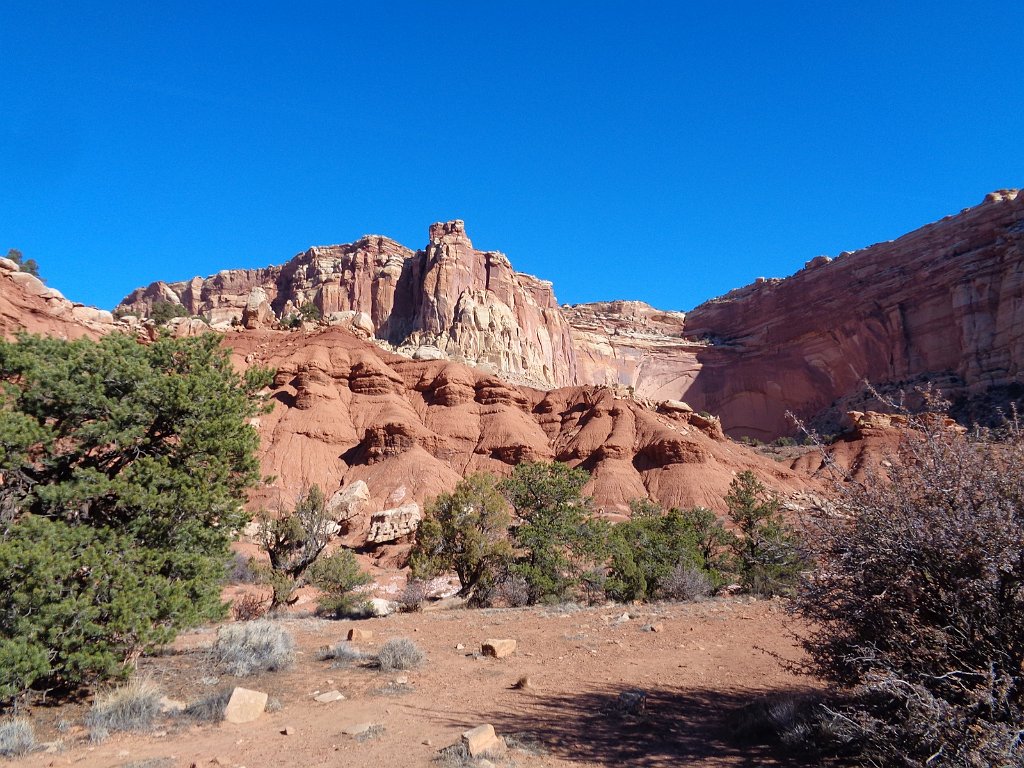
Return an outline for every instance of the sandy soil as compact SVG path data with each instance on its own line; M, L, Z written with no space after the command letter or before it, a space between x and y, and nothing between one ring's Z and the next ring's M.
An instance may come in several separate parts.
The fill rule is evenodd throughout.
M126 766L158 768L218 766L375 766L382 768L429 765L439 749L458 741L463 730L490 722L499 734L535 743L535 749L510 751L497 766L747 766L787 764L764 745L737 742L735 733L736 711L758 697L806 690L809 681L786 672L779 659L800 658L780 603L743 598L700 603L431 612L353 621L294 618L281 621L295 635L301 654L292 670L241 679L216 676L202 651L215 637L215 627L180 636L171 653L142 661L141 670L160 684L171 698L189 702L234 684L267 692L282 706L251 724L194 725L166 717L150 735L115 735L100 744L91 744L80 724L56 732L58 719L80 723L85 707L37 708L30 712L41 741L62 740L57 752L34 754L7 764L21 766ZM426 652L426 661L416 670L387 674L364 667L337 668L316 658L318 648L343 640L352 627L373 630L373 641L362 645L369 651L391 637L409 637ZM517 639L517 653L501 660L478 656L482 640L504 637ZM647 693L646 710L626 715L617 708L620 693L637 688ZM347 726L366 721L384 726L377 737L361 740L343 733ZM313 694L337 688L346 700L326 704L313 701ZM519 691L512 686L525 675L531 687Z

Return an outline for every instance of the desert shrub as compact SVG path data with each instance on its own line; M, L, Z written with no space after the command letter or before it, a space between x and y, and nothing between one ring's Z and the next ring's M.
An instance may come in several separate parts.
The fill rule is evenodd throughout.
M525 578L513 573L507 573L500 576L481 599L482 604L493 606L516 607L522 607L530 604L530 588Z
M224 717L224 712L229 702L233 692L233 688L226 688L199 699L189 704L181 711L180 716L192 721L202 723L220 723Z
M126 674L139 653L172 639L181 628L224 615L219 595L228 560L230 531L241 525L244 490L258 480L257 435L247 421L260 411L255 392L267 381L265 372L255 371L240 379L215 337L172 340L164 337L147 346L117 333L96 342L20 337L17 343L0 342L0 471L5 479L0 488L0 700L10 698L33 686L62 689Z
M365 600L352 593L353 590L372 581L370 575L362 571L352 550L341 549L329 556L316 561L309 570L309 582L320 590L321 594L318 601L318 613L339 618L350 615L361 614Z
M321 556L337 528L329 513L323 491L315 484L299 493L292 510L280 510L275 517L262 510L259 515L258 544L269 556L269 563L255 566L260 580L272 589L271 609L296 602L299 588L308 584L320 589L319 611L326 615L345 616L358 607L350 591L370 581L370 576L362 572L352 551L342 549L325 558Z
M844 734L858 745L862 762L887 765L974 766L1019 765L1024 761L1024 464L1024 434L1015 423L1000 434L984 432L965 434L935 413L909 418L896 452L876 475L861 482L842 476L832 505L818 517L814 539L818 569L802 582L795 604L812 628L802 640L815 673L853 695L852 702L839 708Z
M780 513L781 504L776 495L767 490L751 471L743 471L735 478L725 499L729 517L740 532L731 543L734 554L734 567L745 590L753 594L768 596L790 593L801 572L808 565L801 541L793 528L784 522Z
M223 626L218 631L217 638L211 650L212 662L227 674L242 677L265 671L277 671L289 668L293 664L295 655L294 641L290 633L276 623L265 620Z
M39 269L38 264L33 258L25 259L22 252L14 248L8 250L6 257L15 263L19 267L19 271L27 273L39 278Z
M158 325L163 325L175 318L188 316L189 312L185 307L180 304L168 301L163 301L160 300L153 302L149 312L149 318Z
M664 593L666 581L680 565L706 572L706 580L714 589L715 581L721 581L716 568L721 557L722 545L729 540L720 522L709 510L698 509L686 511L674 509L662 514L650 514L611 526L607 536L610 559L606 590L609 597L623 601L651 598Z
M605 557L605 528L589 518L590 498L582 496L582 489L589 477L585 471L557 462L525 462L516 466L511 476L502 481L499 486L522 523L512 528L512 543L519 553L510 571L526 580L530 603L563 601L571 597L578 586L581 574Z
M247 593L235 600L232 606L232 615L235 620L241 622L257 620L265 616L269 610L270 602L269 600L257 594Z
M687 562L682 562L677 564L661 583L661 593L668 599L684 601L695 601L710 597L715 591L715 584L707 572Z
M30 721L25 718L11 718L0 723L0 757L18 757L33 751L37 745L33 726Z
M416 667L424 660L424 655L421 649L413 642L406 638L394 638L385 642L378 651L376 657L376 662L379 669L384 672L408 670Z
M776 447L791 447L797 445L797 440L790 436L781 436L772 441L772 445Z
M330 660L336 662L331 666L344 667L367 660L372 657L348 642L340 642L335 645L324 648L318 654L319 660Z
M477 472L460 481L452 492L439 495L427 508L425 518L419 526L410 560L413 575L418 578L430 578L446 571L454 571L459 578L461 595L471 595L478 589L487 590L507 568L512 558L512 549L508 539L508 530L511 520L507 503L500 491L495 476Z
M429 589L428 582L418 579L413 578L408 580L398 600L399 610L406 613L418 612L422 610L423 602L429 597Z
M298 314L302 321L319 322L322 318L322 312L316 305L311 302L305 302L299 307Z
M145 678L134 678L124 684L98 695L86 718L86 724L92 741L102 741L112 733L128 731L143 731L151 729L156 718L160 712L161 691L155 683Z
M260 575L254 559L239 552L235 552L232 556L231 564L227 576L227 583L232 584L255 584L260 582Z

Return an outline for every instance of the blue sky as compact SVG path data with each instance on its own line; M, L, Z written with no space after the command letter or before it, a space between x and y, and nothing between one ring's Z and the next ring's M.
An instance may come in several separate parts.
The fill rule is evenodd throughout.
M365 233L386 234L413 248L422 247L431 221L463 217L476 247L505 251L517 269L551 280L562 303L635 297L664 308L685 309L758 277L790 275L808 259L892 238L979 201L991 189L1024 185L1023 4L1014 2L704 3L522 2L210 3L94 3L0 0L0 253L15 246L40 263L43 276L70 298L110 308L131 289L156 279L182 279L227 268L281 263L311 245L348 242Z

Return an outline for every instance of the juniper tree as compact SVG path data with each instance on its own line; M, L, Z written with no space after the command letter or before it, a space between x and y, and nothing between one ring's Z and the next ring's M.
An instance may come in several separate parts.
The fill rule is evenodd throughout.
M254 369L238 376L217 335L178 340L162 337L148 346L114 333L98 341L21 336L16 342L0 342L0 604L0 698L8 698L32 686L74 686L110 676L145 649L172 638L179 629L222 614L219 587L226 570L231 534L243 521L244 490L258 481L257 434L248 421L262 409L256 392L270 381L268 372Z

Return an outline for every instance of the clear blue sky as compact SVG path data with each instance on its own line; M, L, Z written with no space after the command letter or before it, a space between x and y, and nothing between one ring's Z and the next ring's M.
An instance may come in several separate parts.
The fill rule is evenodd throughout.
M0 0L0 253L13 246L39 261L44 278L71 298L109 308L134 287L159 279L182 279L227 268L280 263L313 244L348 242L365 233L387 234L413 248L422 247L431 221L463 217L476 247L506 251L516 268L552 280L562 303L634 297L664 308L686 309L756 277L789 275L810 258L886 240L979 201L991 189L1024 185L1024 2L701 3L670 2L267 2L93 3Z

